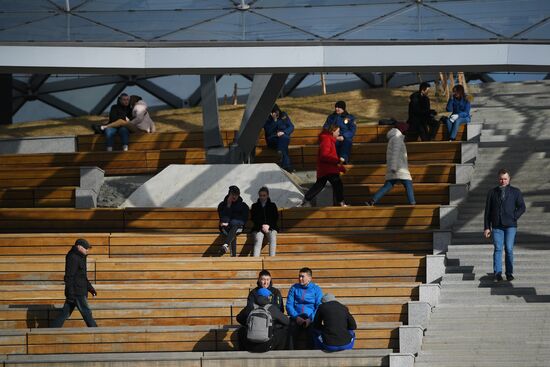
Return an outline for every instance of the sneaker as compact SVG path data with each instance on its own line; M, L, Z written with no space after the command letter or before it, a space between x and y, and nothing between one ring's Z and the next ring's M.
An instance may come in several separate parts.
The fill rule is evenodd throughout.
M123 145L122 148L123 151L128 151L128 145Z
M495 282L499 282L503 281L503 277L502 277L501 273L496 273L494 276L494 280Z
M513 275L511 274L506 274L506 280L509 281L513 281L515 279Z
M223 256L223 254L227 254L229 251L229 245L227 244L223 244L221 247L220 252Z
M365 203L366 206L375 206L375 204L374 200L370 199L372 200L370 200L366 202Z

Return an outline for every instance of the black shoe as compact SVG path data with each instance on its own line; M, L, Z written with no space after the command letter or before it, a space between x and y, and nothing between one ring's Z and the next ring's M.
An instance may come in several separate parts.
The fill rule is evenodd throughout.
M91 127L95 134L103 134L103 130L101 129L101 125L99 124L92 124Z
M506 280L509 281L513 281L515 279L513 275L511 274L506 274Z
M502 277L501 273L496 273L494 276L494 280L495 282L499 282L503 281L503 277Z

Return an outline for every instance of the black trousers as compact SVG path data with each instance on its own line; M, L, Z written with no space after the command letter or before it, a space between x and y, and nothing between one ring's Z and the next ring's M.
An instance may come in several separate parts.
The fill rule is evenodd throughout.
M289 327L288 338L288 350L309 350L313 349L313 345L312 326L311 324L306 328L297 324L295 319L291 319Z
M313 186L309 189L305 195L305 200L310 201L321 192L321 191L325 186L327 182L330 182L333 189L333 200L335 205L339 204L340 202L344 201L343 184L340 178L340 174L333 174L331 175L324 176L317 178L317 179Z
M51 323L51 327L57 328L62 327L66 319L70 317L76 306L80 312L85 322L88 327L97 327L96 323L92 316L92 312L88 304L86 296L76 296L74 302L65 301L61 314Z
M230 248L230 252L232 257L236 257L237 252L237 248L236 247L237 243L236 238L238 234L242 233L243 229L243 226L233 225L228 225L230 226L220 227L219 229L221 233L225 236L226 236L224 243L228 244Z
M413 136L413 140L417 140L418 135L422 141L429 141L434 140L436 136L440 126L440 122L432 118L427 120L422 121L417 124L413 125L413 131L411 131L411 136Z

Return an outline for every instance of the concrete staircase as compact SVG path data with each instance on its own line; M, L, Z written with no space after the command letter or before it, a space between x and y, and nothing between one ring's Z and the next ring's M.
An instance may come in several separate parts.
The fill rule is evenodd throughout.
M440 303L433 312L426 331L421 351L416 359L415 366L550 366L550 123L550 81L506 84L494 83L482 87L476 96L472 113L475 121L484 122L478 156L468 198L459 207L459 217L453 229L453 240L448 252L446 272L442 279ZM520 220L514 253L516 281L495 284L492 280L492 243L482 237L485 199L488 190L497 185L496 174L499 168L508 168L512 174L512 184L522 189L528 210Z

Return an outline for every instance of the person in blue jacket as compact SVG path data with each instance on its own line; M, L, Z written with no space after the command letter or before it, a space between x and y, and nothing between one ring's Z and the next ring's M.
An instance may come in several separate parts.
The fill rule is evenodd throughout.
M347 112L346 107L346 103L343 101L339 101L335 103L335 111L328 116L323 128L326 129L330 126L336 124L340 129L340 136L337 138L336 145L338 155L342 163L346 163L349 162L352 146L354 136L356 132L356 128L355 117Z
M232 257L236 257L236 238L239 233L242 233L248 219L249 209L248 205L244 203L242 197L240 197L240 189L236 186L229 186L229 191L222 202L219 203L218 207L219 221L220 219L219 228L221 234L225 236L224 244L223 244L220 252L224 254L230 251Z
M289 349L312 349L313 339L310 330L318 308L320 306L323 295L321 288L312 281L312 269L305 267L299 270L299 281L290 288L287 297L286 306L287 312L291 320L289 335Z
M458 84L453 87L452 92L453 94L447 103L446 110L451 113L450 116L445 119L450 141L455 141L460 125L467 124L471 121L470 110L470 103L465 95L464 86Z
M281 160L280 164L282 168L288 171L292 171L291 160L290 160L288 147L290 143L290 139L291 135L294 130L294 126L290 118L286 112L280 110L277 104L275 104L270 115L264 125L265 139L268 147L276 150L281 156Z

